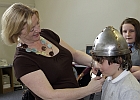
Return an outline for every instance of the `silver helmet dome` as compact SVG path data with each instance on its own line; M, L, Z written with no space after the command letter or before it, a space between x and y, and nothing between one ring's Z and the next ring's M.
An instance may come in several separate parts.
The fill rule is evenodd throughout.
M93 42L92 54L96 56L115 56L124 55L130 53L130 49L129 51L128 46L125 39L123 37L118 31L119 30L117 30L111 26L109 26L105 28L95 39L94 44Z

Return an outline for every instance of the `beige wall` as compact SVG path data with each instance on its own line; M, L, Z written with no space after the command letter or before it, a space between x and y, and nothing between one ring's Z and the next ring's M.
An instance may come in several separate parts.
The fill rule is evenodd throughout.
M0 61L2 59L6 59L8 63L8 64L12 64L14 54L15 50L15 46L17 45L10 46L12 47L6 46L2 41L0 37ZM1 18L1 17L4 11L12 4L16 2L21 2L26 4L32 7L34 7L34 0L0 0L0 20ZM14 83L17 83L16 79L13 75ZM1 29L1 23L0 25L0 31ZM14 70L13 71L14 73Z
M62 38L64 40L69 44L76 49L83 50L84 52L86 44L92 44L94 40L98 33L100 33L102 29L109 25L113 26L119 30L119 26L123 19L127 17L134 17L140 20L140 10L139 12L140 6L140 0L89 0L0 0L0 18L3 13L7 7L9 7L12 3L17 2L21 2L33 7L35 3L35 7L39 10L41 19L41 27L43 28L47 28L51 29L60 35ZM0 59L6 59L10 65L11 64L12 64L14 52L15 52L15 46L10 47L5 45L0 38ZM1 30L1 26L0 24L0 28Z
M0 59L6 59L8 63L8 64L12 64L14 52L15 50L15 45L11 47L7 46L2 42L1 37L0 40ZM21 2L26 4L32 7L34 7L34 0L0 0L0 20L1 18L1 17L4 11L12 4L16 2ZM1 29L1 23L0 25L0 31Z
M134 17L140 20L140 13L139 9L140 9L139 3L140 5L140 0L129 0L129 2L126 0L0 0L0 19L2 14L8 6L15 2L20 2L24 3L33 7L35 3L35 7L39 10L41 19L41 27L43 28L47 28L51 29L60 35L62 38L64 40L69 44L76 49L83 50L85 49L86 44L92 44L94 40L98 33L100 33L102 29L109 25L113 26L119 30L119 26L123 19L127 17ZM0 59L5 59L7 60L9 64L11 64L13 60L13 55L15 50L15 46L11 47L4 45L0 38ZM0 28L1 30L1 26L0 24Z
M102 29L109 25L113 26L118 29L119 29L120 24L124 18L129 17L134 17L140 20L140 0L35 0L35 6L40 12L41 17L42 21L41 26L43 28L49 28L53 30L57 33L69 44L76 49L83 50L85 49L86 44L92 44L94 40L98 33L100 33Z

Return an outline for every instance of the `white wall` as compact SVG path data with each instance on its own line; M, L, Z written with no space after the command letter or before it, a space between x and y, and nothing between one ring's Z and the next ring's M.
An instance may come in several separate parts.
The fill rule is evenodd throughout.
M140 20L140 0L35 0L35 6L40 12L42 22L41 23L41 27L43 28L47 28L51 29L60 35L62 38L64 40L69 44L76 49L83 50L85 49L86 44L92 44L95 38L101 31L101 30L107 26L113 26L118 29L119 29L120 23L127 17L134 17Z

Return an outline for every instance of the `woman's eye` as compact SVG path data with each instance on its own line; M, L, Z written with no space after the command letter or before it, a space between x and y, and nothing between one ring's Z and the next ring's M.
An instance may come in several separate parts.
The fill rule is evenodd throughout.
M37 25L41 23L39 22L38 20Z
M33 32L34 30L34 28L31 28L30 32Z

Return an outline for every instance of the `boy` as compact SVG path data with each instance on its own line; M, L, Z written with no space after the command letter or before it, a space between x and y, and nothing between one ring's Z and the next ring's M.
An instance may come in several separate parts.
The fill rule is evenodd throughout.
M130 53L130 51L124 38L123 37L117 30L110 26L108 26L97 36L93 44L92 54L92 58L95 60L95 64L97 64L95 69L97 69L101 71L102 73L102 75L107 76L106 80L103 85L102 90L101 100L140 100L140 85L137 80L132 74L129 70L131 69L132 65Z

